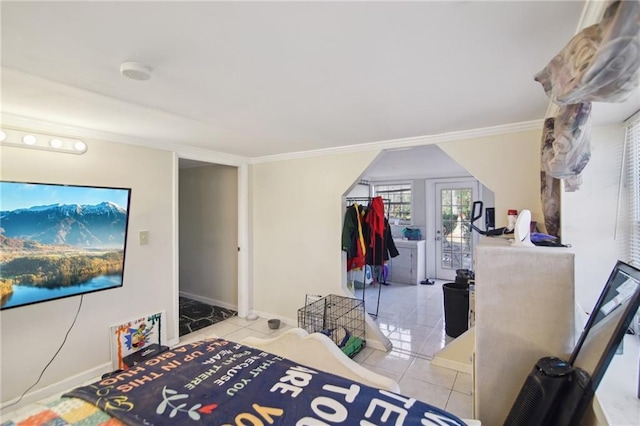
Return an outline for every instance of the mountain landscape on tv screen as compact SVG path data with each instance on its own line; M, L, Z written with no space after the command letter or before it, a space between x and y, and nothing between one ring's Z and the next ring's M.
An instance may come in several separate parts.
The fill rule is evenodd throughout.
M126 226L127 212L121 207L109 202L105 202L95 205L63 204L40 206L0 212L0 233L5 237L37 242L42 244L67 245L90 248L121 248L124 244Z
M122 274L127 223L127 210L111 202L103 202L95 205L61 204L32 207L0 212L0 293L2 305L12 295L15 285L54 289L74 285L81 285L95 277Z

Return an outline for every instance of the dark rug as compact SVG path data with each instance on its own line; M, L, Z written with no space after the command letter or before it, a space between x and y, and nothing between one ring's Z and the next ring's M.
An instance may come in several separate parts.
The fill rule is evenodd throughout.
M216 306L212 306L201 302L183 297L179 297L179 336L185 335L235 316L237 312L232 310Z

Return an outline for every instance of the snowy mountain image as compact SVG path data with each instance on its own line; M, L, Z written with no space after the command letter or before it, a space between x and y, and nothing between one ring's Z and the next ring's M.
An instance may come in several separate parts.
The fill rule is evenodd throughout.
M115 188L0 181L0 310L96 291L121 287L123 283L128 211L131 190L126 188Z
M0 212L0 234L7 238L31 241L49 245L70 245L76 247L105 249L110 248L122 248L125 242L127 218L127 212L121 207L111 202L104 202L94 205L58 204L32 207Z

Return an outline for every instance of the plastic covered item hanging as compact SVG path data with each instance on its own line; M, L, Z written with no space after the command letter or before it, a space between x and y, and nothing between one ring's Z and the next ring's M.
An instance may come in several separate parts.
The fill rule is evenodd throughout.
M640 3L636 1L613 1L605 10L602 20L597 24L585 28L573 37L567 44L549 63L542 71L535 75L535 80L541 83L550 100L559 105L567 105L588 102L623 102L635 91L640 80Z

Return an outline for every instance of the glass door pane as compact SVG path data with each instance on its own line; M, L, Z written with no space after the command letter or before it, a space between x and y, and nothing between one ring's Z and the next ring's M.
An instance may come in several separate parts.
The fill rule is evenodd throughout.
M475 190L473 182L466 183L436 184L436 192L438 209L436 223L436 256L437 277L443 279L455 279L456 269L473 269L473 238L470 227L471 211Z

